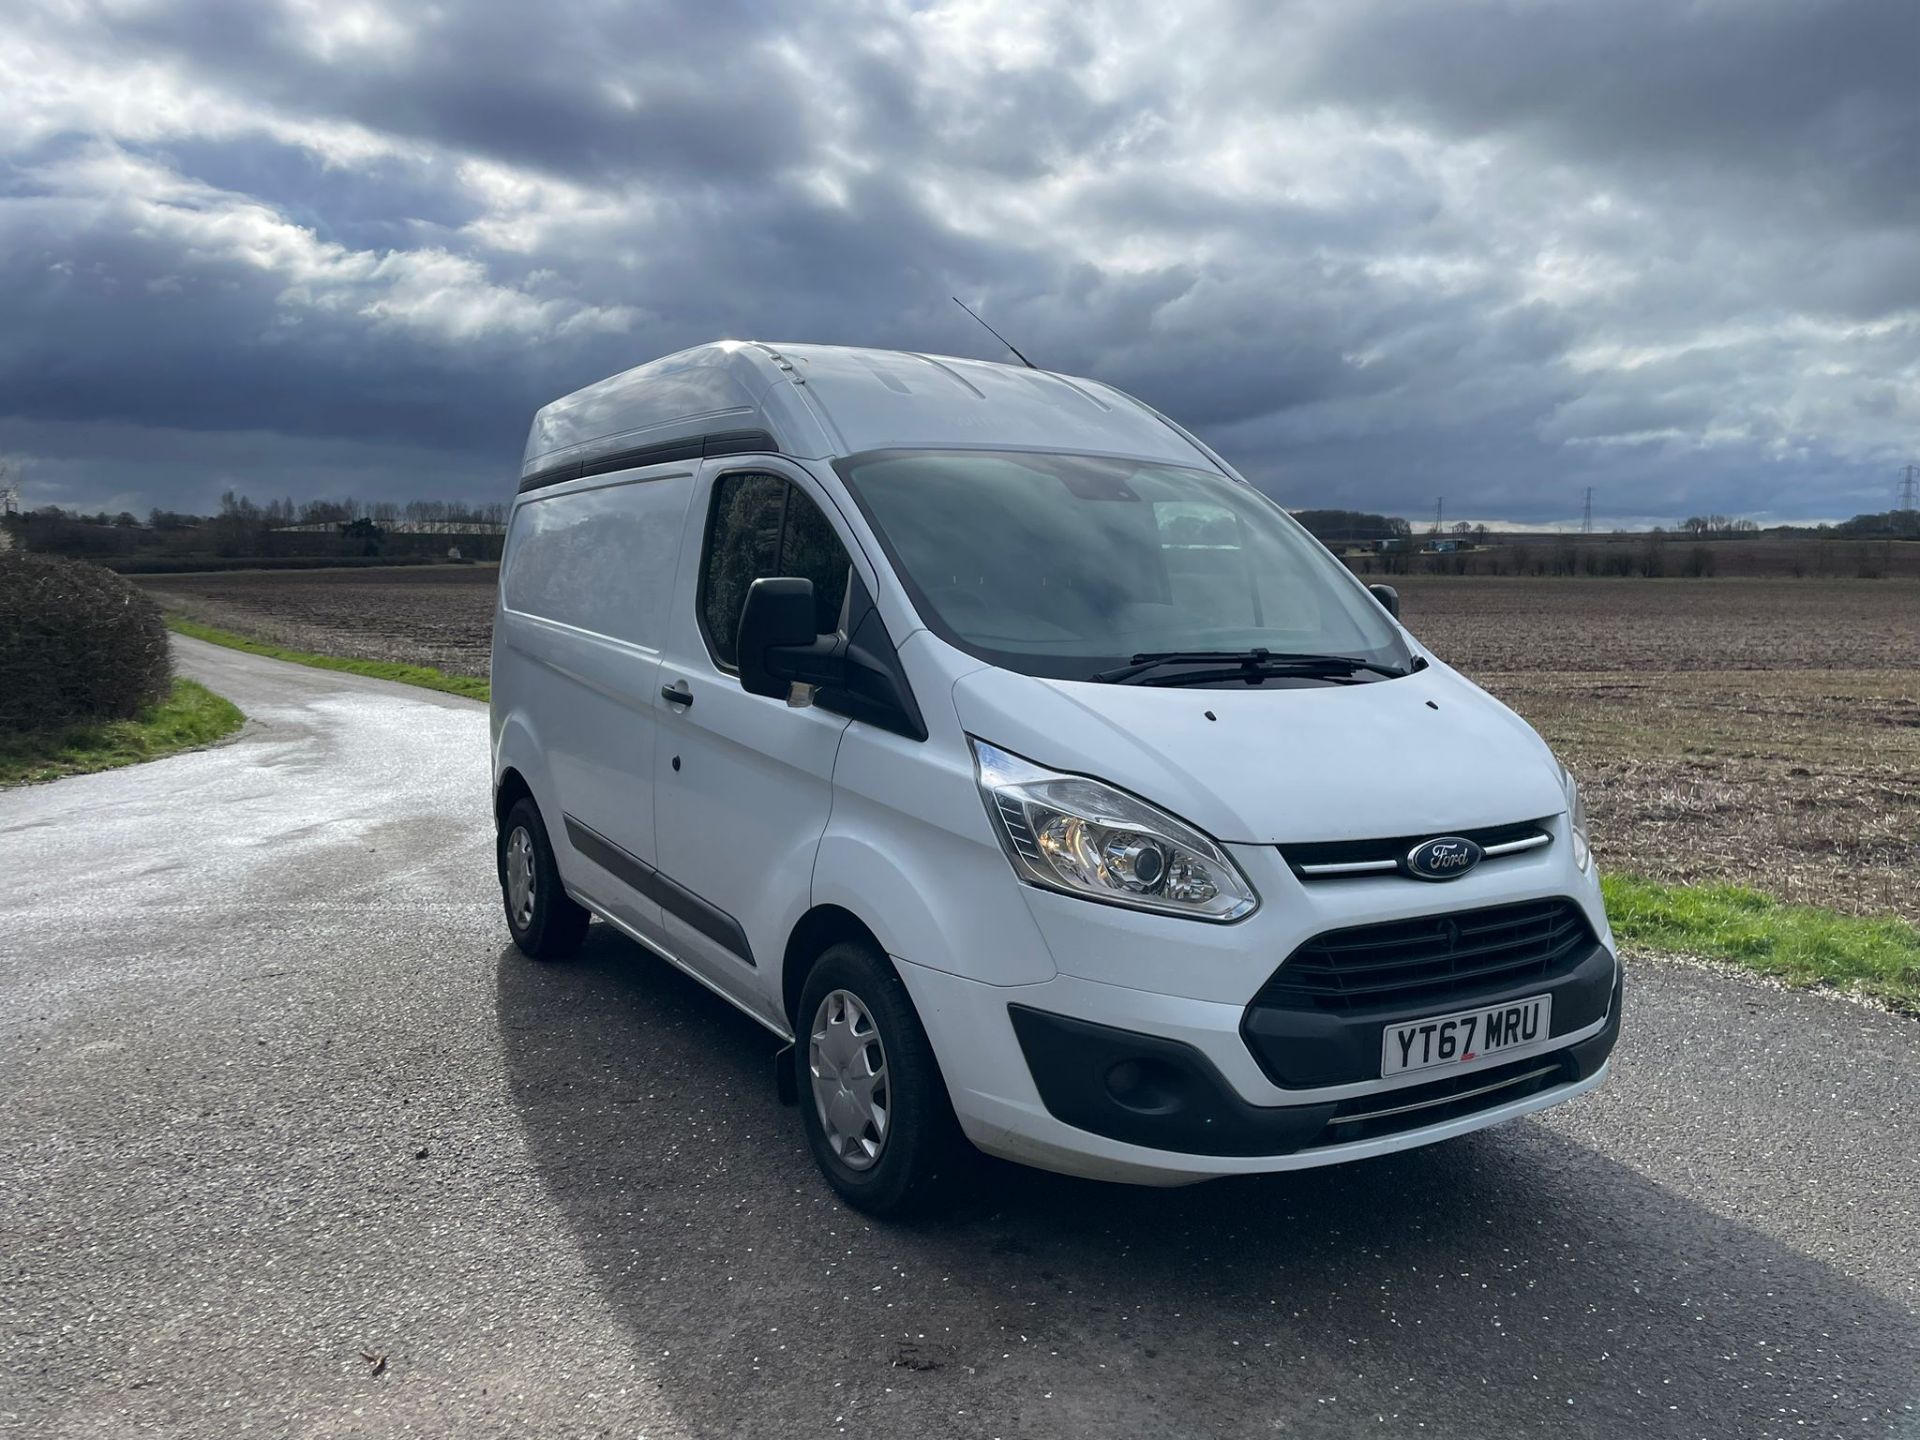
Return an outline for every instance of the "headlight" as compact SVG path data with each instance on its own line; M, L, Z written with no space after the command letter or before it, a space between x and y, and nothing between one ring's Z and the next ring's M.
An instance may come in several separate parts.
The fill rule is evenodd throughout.
M977 779L992 822L1011 863L1022 879L1043 887L1137 909L1226 922L1249 914L1259 903L1250 885L1216 843L1174 816L1097 780L1047 770L982 741L972 740Z
M1568 819L1574 858L1580 871L1587 872L1591 863L1591 855L1587 814L1576 780L1564 763L1559 763L1560 775L1568 806Z

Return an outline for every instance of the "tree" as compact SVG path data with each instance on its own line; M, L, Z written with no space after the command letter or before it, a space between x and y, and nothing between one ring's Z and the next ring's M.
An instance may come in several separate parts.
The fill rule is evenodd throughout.
M323 499L309 500L300 507L298 522L303 525L338 524L353 518L346 506L334 501Z
M210 521L213 549L216 554L229 557L264 554L270 522L267 512L246 496L229 489L222 494L220 511Z
M1661 533L1657 528L1649 532L1643 544L1639 560L1639 573L1648 578L1657 578L1665 575L1665 544Z

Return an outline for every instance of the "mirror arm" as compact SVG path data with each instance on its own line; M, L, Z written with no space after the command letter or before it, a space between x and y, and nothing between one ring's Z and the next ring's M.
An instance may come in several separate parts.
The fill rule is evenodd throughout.
M768 646L766 653L769 670L785 679L821 687L833 687L842 683L846 674L845 637L837 634L821 634L810 644Z
M921 742L927 738L927 730L909 693L895 673L856 648L846 656L840 680L820 688L815 702L827 709Z
M837 685L820 690L816 703L853 719L921 743L929 734L896 650L857 570L852 579L848 602L848 624L843 676Z

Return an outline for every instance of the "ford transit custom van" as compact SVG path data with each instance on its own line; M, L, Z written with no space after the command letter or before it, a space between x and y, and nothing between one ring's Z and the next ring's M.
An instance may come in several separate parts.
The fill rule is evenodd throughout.
M626 371L548 405L534 417L505 548L493 644L491 731L500 882L513 941L538 961L567 955L595 916L679 968L784 1040L779 1079L826 1179L854 1206L887 1215L938 1201L971 1149L1079 1176L1161 1185L1335 1163L1439 1141L1569 1100L1603 1083L1620 1021L1622 984L1574 780L1523 720L1435 657L1399 624L1394 593L1362 584L1279 507L1181 426L1106 384L1027 368L910 353L727 341Z

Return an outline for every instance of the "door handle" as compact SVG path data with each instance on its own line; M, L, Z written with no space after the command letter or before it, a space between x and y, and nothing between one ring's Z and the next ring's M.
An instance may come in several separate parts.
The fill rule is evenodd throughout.
M693 695L685 680L678 680L661 688L661 697L671 704L687 707L693 703Z

